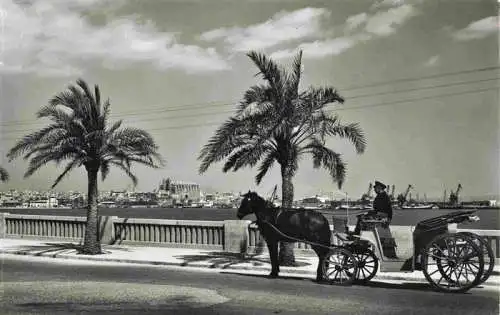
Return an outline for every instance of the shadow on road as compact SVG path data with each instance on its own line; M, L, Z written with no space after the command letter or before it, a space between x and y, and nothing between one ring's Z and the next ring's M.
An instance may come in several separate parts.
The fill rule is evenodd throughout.
M269 275L243 273L235 271L236 272L228 271L224 271L220 273L227 274L245 277L250 277L266 279L270 279L287 280L296 280L305 281L316 282L314 279L305 277L295 276L281 276L281 275L277 278L270 278Z
M233 265L245 263L255 267L258 266L270 267L270 261L268 257L259 255L250 255L236 254L220 252L210 252L205 254L189 255L181 255L174 257L183 260L182 266L186 266L193 263L200 262L204 262L209 263L211 268L220 268L222 269L227 268ZM311 265L308 263L300 261L300 258L297 258L297 267L306 266Z
M20 252L36 256L42 256L47 254L51 254L55 255L60 254L66 254L71 253L75 250L77 254L82 254L82 250L83 246L81 243L57 242L47 242L40 245L28 245L20 246L15 249L16 252ZM120 251L130 251L126 248L113 247L113 251L117 250ZM103 249L102 254L110 253L104 249Z
M391 283L373 280L368 283L363 285L359 284L354 284L350 287L360 287L388 289L406 290L419 291L430 292L434 292L430 284L422 282L407 282ZM244 277L265 278L269 278L269 276L260 274L249 274L245 273L228 271L225 271L221 273ZM306 277L294 276L280 276L275 279L282 280L308 281L316 283L315 279L310 278ZM344 286L330 285L334 288L341 288ZM331 286L328 284L322 284L320 285ZM472 294L468 292L464 294ZM442 294L448 294L447 292Z

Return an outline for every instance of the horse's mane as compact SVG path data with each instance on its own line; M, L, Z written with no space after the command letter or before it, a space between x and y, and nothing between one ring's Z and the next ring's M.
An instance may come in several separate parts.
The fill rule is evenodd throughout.
M257 199L265 205L266 209L271 210L276 210L280 208L280 207L275 206L271 201L265 199L259 195L258 194L257 192L252 191L247 194L247 195L251 195L252 197Z

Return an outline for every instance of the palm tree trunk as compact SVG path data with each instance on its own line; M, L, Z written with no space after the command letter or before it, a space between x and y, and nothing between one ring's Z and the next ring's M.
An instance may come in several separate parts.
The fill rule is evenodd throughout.
M292 175L288 167L282 166L282 207L284 210L292 208L293 204L294 193L294 189L292 181ZM280 242L279 255L279 264L282 266L294 266L296 265L294 253L293 248L293 243L284 242Z
M101 249L101 245L99 240L98 219L98 209L97 205L98 189L98 183L97 179L98 175L98 169L87 168L88 182L88 195L87 216L86 227L83 246L82 251L83 254L94 255L102 253Z

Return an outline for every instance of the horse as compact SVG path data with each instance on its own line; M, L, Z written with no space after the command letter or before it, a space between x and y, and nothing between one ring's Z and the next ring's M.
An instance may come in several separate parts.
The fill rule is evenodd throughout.
M331 233L328 220L320 213L314 210L296 209L283 209L276 207L254 192L250 191L244 195L237 213L238 219L242 219L249 214L254 213L257 219L256 223L261 234L266 241L268 247L272 268L269 278L277 278L279 273L278 248L279 241L294 242L298 240L311 242L316 244L310 245L319 258L316 281L321 283L324 279L323 269L322 266L327 256L331 242ZM283 236L280 232L295 239L290 239Z

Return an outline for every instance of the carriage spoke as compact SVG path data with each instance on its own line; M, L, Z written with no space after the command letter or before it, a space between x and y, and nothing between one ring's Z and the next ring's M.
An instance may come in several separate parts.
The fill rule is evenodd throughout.
M448 257L444 256L445 257L441 256L437 256L431 253L429 253L428 256L431 257L435 258L436 259L444 260L448 260Z
M363 275L363 278L366 278L365 269L363 268L361 268L361 271Z
M441 277L437 283L439 285L444 277L443 276L442 274Z
M441 252L443 255L443 256L447 256L445 252L441 249L437 243L434 243L432 244L434 248Z
M431 274L430 272L429 276L431 276L437 272L439 272L439 269L434 270Z

